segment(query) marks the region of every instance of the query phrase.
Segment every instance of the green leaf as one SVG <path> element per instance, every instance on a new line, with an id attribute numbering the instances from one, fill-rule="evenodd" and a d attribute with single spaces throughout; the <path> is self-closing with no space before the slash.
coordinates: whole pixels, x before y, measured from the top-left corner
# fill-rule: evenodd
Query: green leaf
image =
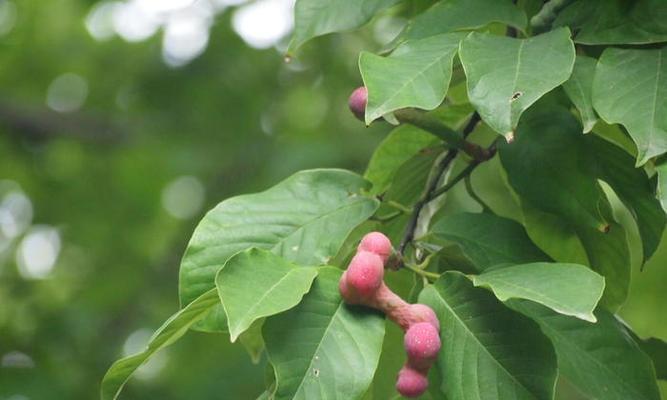
<path id="1" fill-rule="evenodd" d="M 643 168 L 635 168 L 633 157 L 619 147 L 594 135 L 589 135 L 585 139 L 589 148 L 589 153 L 596 159 L 596 176 L 609 184 L 620 199 L 630 211 L 637 224 L 641 238 L 644 261 L 651 257 L 659 244 L 666 224 L 666 217 L 658 201 L 655 197 L 653 186 Z"/>
<path id="2" fill-rule="evenodd" d="M 667 343 L 661 339 L 655 338 L 649 338 L 644 340 L 638 339 L 638 343 L 643 352 L 648 355 L 651 359 L 655 368 L 657 378 L 663 380 L 667 380 Z"/>
<path id="3" fill-rule="evenodd" d="M 662 207 L 663 211 L 667 212 L 667 163 L 663 163 L 656 166 L 657 176 L 657 196 Z"/>
<path id="4" fill-rule="evenodd" d="M 385 321 L 380 315 L 367 308 L 347 306 L 341 299 L 337 285 L 343 271 L 329 267 L 322 267 L 309 293 L 298 306 L 287 312 L 267 319 L 263 332 L 269 359 L 275 370 L 277 386 L 274 395 L 275 400 L 290 399 L 360 399 L 371 383 L 380 355 L 384 334 Z"/>
<path id="5" fill-rule="evenodd" d="M 604 278 L 586 267 L 578 264 L 556 263 L 531 263 L 492 269 L 472 278 L 474 285 L 489 288 L 503 302 L 513 298 L 525 299 L 542 304 L 561 314 L 573 316 L 591 322 L 595 322 L 594 310 L 603 293 L 604 287 Z"/>
<path id="6" fill-rule="evenodd" d="M 409 24 L 403 39 L 421 39 L 439 34 L 463 30 L 470 30 L 483 27 L 491 23 L 496 22 L 512 26 L 523 31 L 527 23 L 527 18 L 525 12 L 514 5 L 511 0 L 444 0 L 437 3 L 418 16 Z"/>
<path id="7" fill-rule="evenodd" d="M 570 30 L 562 28 L 527 39 L 517 39 L 489 34 L 472 33 L 461 42 L 459 55 L 467 77 L 469 100 L 476 108 L 482 118 L 492 129 L 501 134 L 507 135 L 514 131 L 522 113 L 542 96 L 567 80 L 571 74 L 575 59 L 574 45 L 570 39 Z"/>
<path id="8" fill-rule="evenodd" d="M 510 184 L 522 199 L 541 210 L 563 217 L 573 225 L 585 225 L 602 231 L 606 230 L 609 224 L 600 212 L 600 205 L 606 202 L 606 198 L 594 174 L 594 167 L 585 161 L 589 156 L 579 122 L 565 109 L 550 107 L 532 112 L 523 119 L 517 130 L 516 140 L 512 144 L 502 143 L 499 146 L 500 159 L 507 172 Z"/>
<path id="9" fill-rule="evenodd" d="M 520 264 L 532 262 L 549 260 L 548 256 L 532 243 L 524 228 L 517 222 L 488 213 L 460 213 L 440 218 L 431 228 L 429 234 L 420 240 L 437 245 L 444 245 L 450 243 L 458 245 L 475 266 L 478 271 L 483 271 L 493 266 L 503 264 Z"/>
<path id="10" fill-rule="evenodd" d="M 370 187 L 369 183 L 357 175 L 344 170 L 320 169 L 299 172 L 273 187 L 261 193 L 238 196 L 224 201 L 208 213 L 198 225 L 188 246 L 181 264 L 179 290 L 181 305 L 186 305 L 199 295 L 215 286 L 215 275 L 233 254 L 252 247 L 268 250 L 298 265 L 322 265 L 335 255 L 349 233 L 358 225 L 370 217 L 378 207 L 378 201 L 360 193 Z M 208 325 L 196 327 L 207 330 L 220 330 L 225 328 L 223 318 L 211 318 Z"/>
<path id="11" fill-rule="evenodd" d="M 576 227 L 576 232 L 584 247 L 588 258 L 590 267 L 601 275 L 605 277 L 605 291 L 601 302 L 610 310 L 617 310 L 625 301 L 629 291 L 631 268 L 629 249 L 625 229 L 619 224 L 612 222 L 609 231 L 605 233 L 586 227 Z"/>
<path id="12" fill-rule="evenodd" d="M 439 141 L 432 134 L 410 125 L 402 125 L 393 130 L 379 145 L 375 150 L 370 160 L 364 176 L 368 180 L 373 184 L 372 192 L 378 194 L 386 191 L 400 166 L 421 150 Z"/>
<path id="13" fill-rule="evenodd" d="M 360 53 L 359 66 L 364 83 L 368 90 L 368 103 L 366 108 L 365 119 L 367 124 L 384 115 L 401 108 L 412 107 L 430 110 L 441 104 L 448 89 L 452 73 L 452 62 L 464 33 L 450 33 L 419 40 L 408 41 L 402 44 L 387 57 L 383 57 L 365 52 Z"/>
<path id="14" fill-rule="evenodd" d="M 438 366 L 442 374 L 442 390 L 448 400 L 553 399 L 556 376 L 556 358 L 550 343 L 534 322 L 507 308 L 486 290 L 475 288 L 465 276 L 456 272 L 446 272 L 435 284 L 424 289 L 420 296 L 420 302 L 431 306 L 438 316 L 442 327 L 441 335 L 443 347 L 438 357 Z"/>
<path id="15" fill-rule="evenodd" d="M 258 364 L 261 359 L 261 355 L 265 348 L 265 344 L 262 335 L 262 330 L 265 320 L 264 318 L 256 321 L 238 337 L 239 341 L 244 347 L 250 356 L 251 360 L 253 364 Z"/>
<path id="16" fill-rule="evenodd" d="M 214 307 L 220 303 L 215 289 L 206 292 L 172 316 L 153 334 L 145 350 L 140 353 L 121 359 L 113 363 L 103 378 L 101 385 L 101 400 L 116 399 L 125 384 L 131 375 L 135 371 L 155 353 L 175 342 L 186 333 L 193 324 L 202 318 Z"/>
<path id="17" fill-rule="evenodd" d="M 651 158 L 667 151 L 667 48 L 650 50 L 607 48 L 602 54 L 597 64 L 593 86 L 593 104 L 600 117 L 608 123 L 618 123 L 624 125 L 638 148 L 637 165 L 641 165 Z"/>
<path id="18" fill-rule="evenodd" d="M 579 112 L 581 117 L 584 133 L 590 132 L 597 121 L 597 117 L 593 108 L 592 99 L 593 81 L 597 60 L 590 57 L 577 55 L 576 59 L 570 79 L 563 84 L 563 88 Z"/>
<path id="19" fill-rule="evenodd" d="M 600 309 L 595 312 L 598 322 L 593 324 L 571 317 L 560 315 L 546 308 L 533 303 L 522 301 L 511 301 L 512 307 L 535 320 L 553 343 L 558 357 L 559 372 L 583 393 L 594 399 L 615 400 L 660 400 L 654 371 L 650 360 L 639 348 L 622 325 L 607 311 Z"/>
<path id="20" fill-rule="evenodd" d="M 252 248 L 232 256 L 218 273 L 216 279 L 217 290 L 227 317 L 230 339 L 233 342 L 258 319 L 285 311 L 295 306 L 308 291 L 317 274 L 316 268 L 299 267 L 268 251 Z"/>
<path id="21" fill-rule="evenodd" d="M 569 25 L 576 33 L 575 42 L 590 45 L 617 44 L 646 44 L 667 41 L 667 3 L 663 0 L 635 0 L 631 1 L 619 0 L 579 0 L 562 11 L 554 22 L 555 26 Z"/>
<path id="22" fill-rule="evenodd" d="M 295 50 L 307 41 L 315 37 L 331 33 L 354 29 L 366 23 L 378 12 L 399 2 L 399 0 L 338 0 L 334 1 L 326 0 L 297 0 L 294 9 L 294 15 L 295 25 L 292 39 L 288 48 L 288 54 L 293 54 Z"/>

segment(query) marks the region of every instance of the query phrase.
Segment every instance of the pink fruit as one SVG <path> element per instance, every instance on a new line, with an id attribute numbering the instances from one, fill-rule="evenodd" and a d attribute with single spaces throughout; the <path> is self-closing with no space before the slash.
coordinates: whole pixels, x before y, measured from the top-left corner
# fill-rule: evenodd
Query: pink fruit
<path id="1" fill-rule="evenodd" d="M 419 396 L 425 392 L 428 386 L 428 379 L 423 374 L 407 365 L 399 371 L 396 387 L 397 391 L 402 395 L 406 397 L 415 397 Z"/>
<path id="2" fill-rule="evenodd" d="M 348 104 L 349 108 L 354 115 L 359 119 L 363 121 L 365 114 L 365 109 L 367 104 L 368 94 L 366 87 L 362 86 L 354 90 L 350 96 L 348 100 Z"/>
<path id="3" fill-rule="evenodd" d="M 363 237 L 358 247 L 358 251 L 367 251 L 379 255 L 382 259 L 383 263 L 386 262 L 389 257 L 393 252 L 391 241 L 383 234 L 379 232 L 370 232 Z"/>
<path id="4" fill-rule="evenodd" d="M 373 253 L 365 251 L 359 251 L 352 259 L 346 272 L 347 276 L 347 283 L 348 287 L 359 296 L 366 299 L 372 297 L 383 282 L 384 266 L 381 257 Z"/>
<path id="5" fill-rule="evenodd" d="M 440 337 L 438 332 L 432 324 L 428 322 L 421 322 L 413 325 L 407 330 L 404 339 L 404 344 L 410 365 L 419 369 L 428 369 L 437 356 L 438 352 L 440 351 L 441 345 Z"/>
<path id="6" fill-rule="evenodd" d="M 347 270 L 342 275 L 339 282 L 339 291 L 346 303 L 351 304 L 358 304 L 359 300 L 351 290 L 348 286 L 347 281 Z"/>

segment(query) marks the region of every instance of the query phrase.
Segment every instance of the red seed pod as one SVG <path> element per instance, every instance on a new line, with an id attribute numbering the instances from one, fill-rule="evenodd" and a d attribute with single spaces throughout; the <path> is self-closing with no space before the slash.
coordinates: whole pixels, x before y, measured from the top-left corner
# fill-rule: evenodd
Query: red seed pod
<path id="1" fill-rule="evenodd" d="M 404 344 L 408 358 L 409 365 L 421 371 L 428 370 L 436 358 L 441 347 L 441 343 L 439 333 L 431 323 L 425 322 L 420 322 L 411 326 L 406 333 L 404 339 Z"/>
<path id="2" fill-rule="evenodd" d="M 370 252 L 364 251 L 360 251 L 352 259 L 346 272 L 348 288 L 358 295 L 361 299 L 370 299 L 383 283 L 384 269 L 384 265 L 380 256 Z"/>

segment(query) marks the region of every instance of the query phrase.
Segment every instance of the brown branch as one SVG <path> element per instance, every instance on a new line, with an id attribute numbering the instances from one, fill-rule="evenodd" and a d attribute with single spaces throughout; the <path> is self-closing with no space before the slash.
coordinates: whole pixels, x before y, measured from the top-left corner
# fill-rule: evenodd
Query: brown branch
<path id="1" fill-rule="evenodd" d="M 4 100 L 0 100 L 0 123 L 6 127 L 10 133 L 14 133 L 33 140 L 45 140 L 57 137 L 69 137 L 90 142 L 107 144 L 121 141 L 127 137 L 125 129 L 115 122 L 109 119 L 85 112 L 59 113 L 44 107 L 20 105 Z"/>

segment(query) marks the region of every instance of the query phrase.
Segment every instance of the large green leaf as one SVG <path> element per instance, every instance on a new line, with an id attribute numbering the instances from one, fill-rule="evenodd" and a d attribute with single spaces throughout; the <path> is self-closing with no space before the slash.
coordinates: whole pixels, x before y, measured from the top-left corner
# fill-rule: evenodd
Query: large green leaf
<path id="1" fill-rule="evenodd" d="M 438 367 L 442 374 L 442 389 L 448 400 L 482 399 L 486 400 L 525 399 L 552 399 L 556 377 L 556 358 L 550 343 L 535 323 L 505 307 L 488 291 L 474 287 L 464 275 L 454 272 L 446 272 L 435 284 L 424 289 L 420 296 L 420 302 L 431 306 L 438 316 L 443 329 L 441 333 L 443 346 L 438 358 Z"/>
<path id="2" fill-rule="evenodd" d="M 467 77 L 469 100 L 476 108 L 483 120 L 498 133 L 506 135 L 514 131 L 522 113 L 542 96 L 567 80 L 571 73 L 575 59 L 574 45 L 570 39 L 570 30 L 562 28 L 527 39 L 517 39 L 489 34 L 472 33 L 461 42 L 459 55 Z"/>
<path id="3" fill-rule="evenodd" d="M 600 206 L 606 202 L 606 198 L 595 176 L 593 164 L 586 161 L 589 156 L 579 123 L 567 110 L 552 107 L 532 112 L 523 119 L 517 130 L 516 140 L 512 144 L 501 143 L 499 150 L 502 163 L 508 174 L 509 182 L 522 199 L 541 210 L 563 217 L 572 224 L 589 226 L 602 231 L 606 230 L 609 224 L 600 212 Z"/>
<path id="4" fill-rule="evenodd" d="M 619 147 L 594 135 L 590 135 L 585 138 L 589 151 L 596 161 L 596 176 L 609 184 L 620 199 L 629 210 L 636 221 L 642 241 L 643 253 L 644 260 L 648 259 L 655 251 L 661 239 L 666 223 L 666 217 L 655 195 L 653 186 L 643 168 L 635 168 L 633 157 Z"/>
<path id="5" fill-rule="evenodd" d="M 267 319 L 263 331 L 269 360 L 274 366 L 277 385 L 274 395 L 275 400 L 290 399 L 359 399 L 369 387 L 379 360 L 384 334 L 385 322 L 381 315 L 362 307 L 348 307 L 341 299 L 338 288 L 338 281 L 343 271 L 329 267 L 322 267 L 309 293 L 298 306 L 287 312 Z"/>
<path id="6" fill-rule="evenodd" d="M 252 248 L 245 251 L 238 253 L 230 258 L 216 276 L 216 284 L 219 296 L 226 314 L 230 337 L 232 343 L 258 319 L 279 313 L 294 307 L 308 291 L 318 271 L 314 268 L 300 267 L 268 251 Z"/>
<path id="7" fill-rule="evenodd" d="M 368 90 L 368 101 L 366 109 L 365 118 L 367 124 L 384 115 L 401 108 L 412 107 L 429 110 L 433 109 L 442 103 L 449 86 L 452 73 L 452 61 L 458 49 L 459 43 L 465 34 L 461 33 L 451 33 L 434 36 L 424 39 L 409 41 L 402 44 L 387 57 L 378 56 L 371 53 L 362 52 L 359 61 L 359 66 L 364 83 Z"/>
<path id="8" fill-rule="evenodd" d="M 597 60 L 590 57 L 577 55 L 575 63 L 570 79 L 563 84 L 563 88 L 579 112 L 582 122 L 584 133 L 590 132 L 597 121 L 597 117 L 593 108 L 592 99 L 593 81 Z"/>
<path id="9" fill-rule="evenodd" d="M 370 160 L 364 176 L 368 180 L 373 184 L 373 193 L 381 193 L 387 190 L 391 183 L 393 178 L 400 166 L 411 158 L 416 153 L 425 148 L 438 142 L 438 140 L 432 134 L 410 125 L 401 125 L 392 131 L 379 145 L 374 152 Z"/>
<path id="10" fill-rule="evenodd" d="M 667 151 L 667 48 L 648 50 L 608 48 L 601 55 L 596 68 L 593 87 L 593 104 L 600 117 L 609 123 L 620 123 L 625 127 L 638 147 L 637 165 L 641 165 L 651 158 Z"/>
<path id="11" fill-rule="evenodd" d="M 400 0 L 338 0 L 334 1 L 326 0 L 297 0 L 294 7 L 295 25 L 292 39 L 289 45 L 288 53 L 292 53 L 305 42 L 315 37 L 330 33 L 354 29 L 366 23 L 378 12 L 398 2 Z"/>
<path id="12" fill-rule="evenodd" d="M 153 335 L 144 351 L 139 353 L 119 360 L 113 363 L 103 378 L 101 386 L 101 400 L 116 399 L 125 384 L 131 375 L 135 371 L 155 353 L 174 342 L 184 335 L 193 324 L 202 318 L 213 308 L 219 304 L 219 299 L 215 289 L 210 289 L 167 320 Z"/>
<path id="13" fill-rule="evenodd" d="M 532 243 L 524 228 L 517 222 L 488 213 L 461 213 L 443 217 L 438 220 L 431 228 L 428 235 L 421 240 L 436 245 L 442 245 L 453 243 L 459 246 L 479 272 L 493 266 L 503 264 L 520 264 L 538 261 L 546 261 L 550 258 Z"/>
<path id="14" fill-rule="evenodd" d="M 562 11 L 555 21 L 553 25 L 569 25 L 576 33 L 575 42 L 590 45 L 617 44 L 643 44 L 667 41 L 667 3 L 663 0 L 579 0 Z"/>
<path id="15" fill-rule="evenodd" d="M 542 262 L 510 266 L 493 269 L 473 277 L 473 285 L 490 288 L 501 301 L 506 301 L 513 298 L 525 299 L 542 304 L 561 314 L 573 316 L 591 322 L 595 322 L 594 310 L 603 293 L 604 287 L 604 278 L 586 267 L 578 264 L 556 263 L 546 263 Z"/>
<path id="16" fill-rule="evenodd" d="M 269 250 L 298 265 L 323 265 L 334 256 L 352 229 L 370 217 L 378 206 L 378 201 L 360 193 L 369 187 L 369 183 L 357 175 L 344 170 L 322 169 L 299 172 L 264 192 L 236 197 L 223 201 L 206 215 L 197 227 L 189 244 L 181 264 L 179 290 L 182 305 L 186 305 L 196 297 L 215 286 L 215 275 L 234 253 L 253 247 Z M 203 328 L 214 330 L 225 327 L 215 325 L 225 322 L 218 318 Z"/>
<path id="17" fill-rule="evenodd" d="M 512 26 L 523 31 L 527 23 L 527 18 L 525 12 L 515 6 L 511 0 L 442 0 L 418 16 L 409 24 L 403 37 L 405 39 L 419 39 L 443 33 L 480 28 L 493 22 L 498 22 Z"/>
<path id="18" fill-rule="evenodd" d="M 595 312 L 598 322 L 593 324 L 571 317 L 560 315 L 546 308 L 533 303 L 522 301 L 511 301 L 512 307 L 532 318 L 539 324 L 543 331 L 551 340 L 557 352 L 559 372 L 580 391 L 594 399 L 615 400 L 660 400 L 654 371 L 650 360 L 639 348 L 622 325 L 608 312 L 600 309 Z"/>

